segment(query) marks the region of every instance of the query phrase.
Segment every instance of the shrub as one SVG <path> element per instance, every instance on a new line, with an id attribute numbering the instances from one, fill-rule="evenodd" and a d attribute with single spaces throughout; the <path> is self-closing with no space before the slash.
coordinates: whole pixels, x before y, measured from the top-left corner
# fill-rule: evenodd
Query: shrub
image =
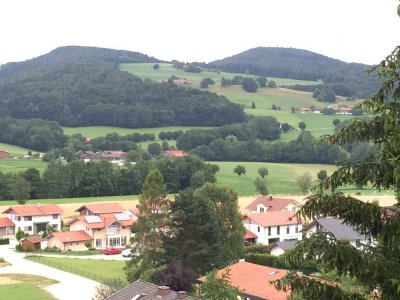
<path id="1" fill-rule="evenodd" d="M 51 247 L 47 247 L 44 249 L 43 250 L 44 252 L 57 253 L 61 252 L 61 249 L 55 246 Z"/>
<path id="2" fill-rule="evenodd" d="M 244 256 L 246 262 L 250 262 L 253 263 L 260 265 L 273 267 L 278 268 L 286 268 L 286 265 L 284 261 L 277 256 L 274 256 L 270 254 L 253 253 L 249 253 Z"/>
<path id="3" fill-rule="evenodd" d="M 9 238 L 1 238 L 0 241 L 0 245 L 5 245 L 9 244 Z"/>
<path id="4" fill-rule="evenodd" d="M 245 254 L 252 254 L 250 253 L 256 254 L 254 253 L 263 254 L 270 253 L 270 250 L 268 246 L 260 244 L 255 244 L 253 245 L 252 245 L 245 247 Z"/>

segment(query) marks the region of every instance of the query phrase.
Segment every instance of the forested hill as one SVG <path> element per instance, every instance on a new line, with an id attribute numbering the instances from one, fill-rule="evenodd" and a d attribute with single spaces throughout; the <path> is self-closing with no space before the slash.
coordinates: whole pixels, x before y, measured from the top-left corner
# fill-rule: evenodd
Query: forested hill
<path id="1" fill-rule="evenodd" d="M 96 47 L 72 46 L 66 46 L 64 47 L 60 47 L 55 49 L 49 53 L 30 60 L 22 62 L 11 62 L 0 66 L 0 78 L 8 77 L 20 72 L 24 72 L 37 69 L 41 69 L 52 68 L 60 64 L 71 63 L 75 63 L 79 61 L 93 61 L 108 62 L 117 64 L 122 63 L 155 63 L 161 61 L 157 59 L 138 52 L 100 48 Z"/>
<path id="2" fill-rule="evenodd" d="M 80 52 L 78 47 L 63 47 L 38 58 L 24 62 L 18 63 L 18 70 L 10 71 L 6 65 L 0 72 L 0 115 L 21 119 L 35 118 L 56 121 L 65 126 L 88 126 L 95 125 L 114 126 L 131 128 L 175 125 L 218 126 L 235 122 L 242 122 L 246 118 L 242 108 L 238 105 L 230 103 L 225 97 L 211 93 L 176 86 L 170 83 L 156 83 L 149 81 L 144 81 L 137 77 L 118 69 L 117 63 L 135 60 L 140 61 L 153 59 L 141 54 L 128 54 L 131 52 L 83 47 Z"/>
<path id="3" fill-rule="evenodd" d="M 335 59 L 330 58 L 310 51 L 291 48 L 267 47 L 258 47 L 221 60 L 214 61 L 208 64 L 209 68 L 217 69 L 228 72 L 239 73 L 246 73 L 270 77 L 290 78 L 304 80 L 321 80 L 325 83 L 331 86 L 337 95 L 349 97 L 354 96 L 362 98 L 368 97 L 377 90 L 379 83 L 377 77 L 368 76 L 365 70 L 372 66 L 356 63 L 348 63 Z"/>

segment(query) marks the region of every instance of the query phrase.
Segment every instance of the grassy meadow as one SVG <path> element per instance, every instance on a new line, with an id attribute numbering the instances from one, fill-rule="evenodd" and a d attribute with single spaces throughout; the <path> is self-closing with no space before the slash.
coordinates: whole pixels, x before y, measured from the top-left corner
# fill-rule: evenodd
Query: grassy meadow
<path id="1" fill-rule="evenodd" d="M 20 157 L 28 154 L 29 149 L 12 145 L 3 143 L 0 143 L 0 150 L 6 151 L 9 152 L 12 157 Z M 33 151 L 31 152 L 35 152 L 37 151 Z"/>
<path id="2" fill-rule="evenodd" d="M 41 159 L 0 159 L 0 170 L 2 173 L 15 172 L 20 172 L 25 171 L 25 170 L 30 168 L 34 168 L 38 169 L 42 174 L 47 166 L 47 163 L 42 161 Z"/>

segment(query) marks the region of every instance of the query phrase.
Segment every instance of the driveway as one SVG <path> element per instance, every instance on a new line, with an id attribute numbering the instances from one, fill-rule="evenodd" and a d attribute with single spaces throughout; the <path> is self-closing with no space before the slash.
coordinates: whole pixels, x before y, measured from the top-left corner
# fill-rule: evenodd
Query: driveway
<path id="1" fill-rule="evenodd" d="M 59 281 L 59 283 L 51 285 L 44 289 L 51 293 L 56 299 L 63 300 L 70 300 L 74 299 L 81 300 L 91 300 L 91 299 L 95 292 L 95 288 L 100 283 L 71 273 L 66 272 L 24 259 L 25 254 L 14 251 L 14 246 L 8 245 L 0 245 L 0 257 L 2 257 L 8 262 L 13 265 L 1 268 L 0 269 L 0 273 L 6 274 L 9 273 L 16 273 L 37 275 L 47 277 Z"/>

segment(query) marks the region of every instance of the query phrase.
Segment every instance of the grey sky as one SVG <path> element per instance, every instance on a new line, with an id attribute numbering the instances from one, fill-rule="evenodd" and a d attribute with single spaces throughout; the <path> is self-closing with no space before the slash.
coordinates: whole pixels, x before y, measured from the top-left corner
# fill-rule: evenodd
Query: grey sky
<path id="1" fill-rule="evenodd" d="M 258 46 L 287 47 L 305 49 L 348 62 L 377 63 L 387 55 L 399 44 L 400 20 L 396 13 L 397 0 L 221 0 L 116 0 L 112 1 L 96 0 L 1 0 L 0 5 L 0 40 L 0 64 L 29 59 L 46 53 L 60 46 L 72 45 L 93 46 L 136 51 L 165 60 L 177 59 L 181 61 L 210 61 L 227 57 Z"/>

